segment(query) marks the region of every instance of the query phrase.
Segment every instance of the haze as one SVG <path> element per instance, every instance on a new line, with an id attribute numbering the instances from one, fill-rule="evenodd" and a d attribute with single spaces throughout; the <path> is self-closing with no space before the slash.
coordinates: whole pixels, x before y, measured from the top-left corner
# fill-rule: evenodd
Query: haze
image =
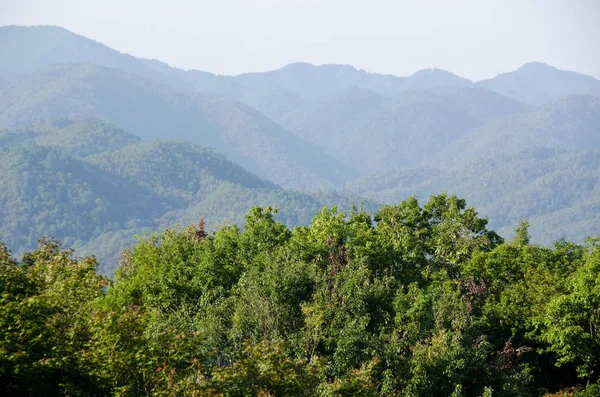
<path id="1" fill-rule="evenodd" d="M 0 25 L 58 25 L 132 55 L 158 59 L 180 68 L 204 70 L 220 74 L 237 74 L 245 72 L 271 70 L 292 62 L 303 61 L 316 64 L 331 63 L 350 64 L 373 72 L 408 75 L 422 68 L 438 67 L 475 80 L 491 77 L 501 72 L 512 70 L 529 61 L 536 60 L 561 68 L 600 77 L 599 29 L 600 3 L 594 0 L 574 1 L 483 1 L 473 0 L 453 2 L 425 1 L 287 0 L 231 0 L 209 1 L 175 0 L 167 2 L 133 0 L 129 1 L 108 0 L 98 1 L 60 0 L 0 0 Z"/>

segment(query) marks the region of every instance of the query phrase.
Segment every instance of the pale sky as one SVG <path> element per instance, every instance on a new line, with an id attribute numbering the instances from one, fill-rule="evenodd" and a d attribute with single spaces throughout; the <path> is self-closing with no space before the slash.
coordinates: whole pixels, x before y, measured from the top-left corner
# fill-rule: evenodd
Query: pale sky
<path id="1" fill-rule="evenodd" d="M 293 62 L 349 64 L 368 71 L 406 76 L 422 68 L 438 67 L 475 80 L 491 77 L 502 72 L 510 71 L 529 61 L 541 61 L 560 68 L 600 77 L 600 0 L 385 0 L 161 0 L 0 0 L 0 25 L 57 25 L 105 44 L 112 48 L 135 56 L 158 59 L 176 67 L 202 70 L 222 74 L 272 70 Z"/>

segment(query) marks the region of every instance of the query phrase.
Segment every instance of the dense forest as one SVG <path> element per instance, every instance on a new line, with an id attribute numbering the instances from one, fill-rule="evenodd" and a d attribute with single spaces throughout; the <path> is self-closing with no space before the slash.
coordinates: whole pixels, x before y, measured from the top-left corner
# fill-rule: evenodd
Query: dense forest
<path id="1" fill-rule="evenodd" d="M 252 174 L 211 149 L 183 141 L 143 141 L 111 125 L 97 119 L 68 118 L 47 121 L 25 128 L 0 131 L 0 215 L 0 238 L 19 255 L 34 245 L 43 233 L 58 238 L 67 246 L 76 248 L 83 253 L 96 255 L 103 271 L 110 274 L 115 270 L 122 248 L 135 243 L 135 236 L 177 224 L 186 224 L 203 217 L 209 230 L 221 223 L 240 223 L 250 207 L 274 205 L 281 209 L 277 218 L 290 227 L 308 223 L 323 205 L 349 206 L 352 201 L 360 202 L 352 195 L 327 192 L 309 194 L 285 190 Z M 377 205 L 367 201 L 368 207 L 373 211 Z"/>
<path id="2" fill-rule="evenodd" d="M 309 224 L 291 229 L 274 219 L 276 209 L 255 207 L 247 214 L 243 228 L 231 224 L 207 233 L 202 219 L 197 225 L 169 229 L 141 239 L 124 256 L 113 280 L 99 274 L 95 257 L 79 258 L 55 240 L 42 238 L 37 248 L 16 261 L 4 245 L 0 250 L 0 381 L 3 395 L 143 395 L 272 396 L 276 395 L 331 396 L 535 396 L 562 391 L 563 395 L 598 397 L 600 390 L 600 239 L 589 239 L 584 246 L 561 240 L 549 248 L 531 243 L 526 221 L 519 223 L 514 240 L 504 242 L 464 200 L 446 194 L 433 196 L 422 206 L 414 196 L 394 206 L 383 206 L 373 217 L 356 206 L 347 214 L 325 206 Z"/>
<path id="3" fill-rule="evenodd" d="M 535 61 L 487 80 L 473 81 L 439 69 L 424 69 L 405 77 L 372 73 L 347 65 L 293 63 L 273 71 L 227 76 L 175 68 L 159 61 L 133 57 L 59 27 L 0 27 L 0 373 L 0 395 L 136 396 L 140 395 L 249 396 L 511 396 L 600 397 L 600 80 Z"/>
<path id="4" fill-rule="evenodd" d="M 61 28 L 49 26 L 25 27 L 0 27 L 0 169 L 0 239 L 12 248 L 16 257 L 33 248 L 41 234 L 52 235 L 83 255 L 95 254 L 103 271 L 112 275 L 122 249 L 136 242 L 134 237 L 204 218 L 209 231 L 219 224 L 240 223 L 251 206 L 274 206 L 281 209 L 275 218 L 290 227 L 309 224 L 321 207 L 364 202 L 372 215 L 383 204 L 396 204 L 412 194 L 423 200 L 442 191 L 468 199 L 490 222 L 490 226 L 509 239 L 520 219 L 529 219 L 534 243 L 549 245 L 562 238 L 582 244 L 587 236 L 600 234 L 600 162 L 600 80 L 534 61 L 485 81 L 472 81 L 440 69 L 425 69 L 405 77 L 372 73 L 346 65 L 291 64 L 274 71 L 227 76 L 174 68 L 164 63 L 120 53 L 100 43 Z"/>

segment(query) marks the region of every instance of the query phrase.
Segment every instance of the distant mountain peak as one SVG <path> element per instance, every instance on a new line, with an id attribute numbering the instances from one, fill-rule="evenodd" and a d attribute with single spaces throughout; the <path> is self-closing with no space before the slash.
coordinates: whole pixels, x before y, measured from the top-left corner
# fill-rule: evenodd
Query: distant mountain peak
<path id="1" fill-rule="evenodd" d="M 305 69 L 303 70 L 312 69 L 345 69 L 354 71 L 358 70 L 354 66 L 346 64 L 329 64 L 327 63 L 319 65 L 311 64 L 313 63 L 298 61 L 300 62 L 294 62 L 286 65 L 277 70 L 300 70 Z"/>
<path id="2" fill-rule="evenodd" d="M 413 73 L 410 77 L 421 75 L 439 74 L 444 75 L 460 77 L 453 73 L 449 71 L 442 69 L 434 67 L 429 67 L 431 68 L 424 68 L 417 71 Z"/>
<path id="3" fill-rule="evenodd" d="M 555 67 L 543 62 L 537 61 L 532 61 L 522 65 L 519 69 L 523 69 L 542 68 L 546 68 L 557 69 Z"/>
<path id="4" fill-rule="evenodd" d="M 503 95 L 514 98 L 533 105 L 539 105 L 562 96 L 573 94 L 587 94 L 600 96 L 600 81 L 590 76 L 571 71 L 562 70 L 542 62 L 535 61 L 524 64 L 514 71 L 500 74 L 493 78 L 477 82 L 478 85 L 497 92 Z"/>

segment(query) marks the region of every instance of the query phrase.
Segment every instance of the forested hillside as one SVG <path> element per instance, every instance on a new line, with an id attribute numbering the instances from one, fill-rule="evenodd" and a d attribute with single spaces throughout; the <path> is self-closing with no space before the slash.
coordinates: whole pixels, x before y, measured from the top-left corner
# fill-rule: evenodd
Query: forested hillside
<path id="1" fill-rule="evenodd" d="M 291 131 L 324 150 L 339 161 L 351 166 L 358 172 L 364 174 L 393 169 L 419 166 L 441 152 L 445 153 L 448 146 L 474 128 L 483 124 L 488 120 L 522 111 L 528 107 L 524 104 L 482 89 L 453 86 L 423 91 L 409 91 L 393 97 L 387 97 L 368 90 L 354 88 L 304 114 L 296 114 L 283 122 Z"/>
<path id="2" fill-rule="evenodd" d="M 57 237 L 67 245 L 97 256 L 101 262 L 103 270 L 110 273 L 115 269 L 122 249 L 136 241 L 136 235 L 179 223 L 185 224 L 204 219 L 207 229 L 224 222 L 241 222 L 249 207 L 274 205 L 281 209 L 277 217 L 290 227 L 309 223 L 321 206 L 328 204 L 349 207 L 352 202 L 359 203 L 361 199 L 330 193 L 313 196 L 283 189 L 250 173 L 211 149 L 180 141 L 143 141 L 124 131 L 96 119 L 60 119 L 0 133 L 0 185 L 4 187 L 0 193 L 0 236 L 17 253 L 33 248 L 41 235 Z"/>
<path id="3" fill-rule="evenodd" d="M 339 182 L 352 175 L 349 169 L 338 164 L 328 156 L 302 141 L 269 119 L 245 105 L 210 94 L 191 94 L 175 91 L 169 87 L 113 69 L 83 64 L 56 67 L 29 75 L 2 92 L 0 96 L 0 108 L 4 109 L 0 117 L 0 126 L 7 128 L 25 126 L 40 119 L 76 116 L 101 118 L 119 126 L 143 139 L 184 139 L 222 152 L 249 169 L 284 186 L 307 189 Z"/>
<path id="4" fill-rule="evenodd" d="M 43 235 L 49 235 L 64 239 L 68 245 L 76 240 L 85 239 L 107 230 L 123 228 L 130 222 L 141 225 L 153 225 L 152 219 L 158 216 L 168 208 L 167 204 L 149 190 L 126 184 L 124 180 L 108 173 L 99 168 L 53 149 L 37 147 L 10 147 L 0 149 L 0 182 L 3 187 L 0 191 L 0 227 L 2 231 L 2 239 L 18 250 L 35 245 L 37 239 Z"/>
<path id="5" fill-rule="evenodd" d="M 128 133 L 117 127 L 97 119 L 89 118 L 61 118 L 46 120 L 42 119 L 25 127 L 4 130 L 0 130 L 0 146 L 19 145 L 24 146 L 35 145 L 58 149 L 63 152 L 75 157 L 85 157 L 89 155 L 117 150 L 134 143 L 140 142 L 140 138 Z"/>
<path id="6" fill-rule="evenodd" d="M 209 229 L 225 221 L 240 223 L 251 205 L 280 207 L 277 217 L 289 227 L 307 224 L 322 205 L 338 205 L 346 209 L 367 199 L 366 207 L 373 212 L 380 203 L 395 204 L 413 194 L 421 199 L 445 191 L 470 199 L 502 234 L 509 237 L 520 219 L 529 218 L 534 242 L 549 244 L 562 237 L 581 244 L 587 235 L 598 235 L 598 189 L 600 133 L 599 80 L 535 62 L 485 81 L 474 82 L 440 69 L 425 69 L 405 77 L 373 73 L 347 65 L 315 65 L 299 62 L 272 71 L 229 76 L 174 68 L 157 60 L 137 58 L 61 28 L 49 26 L 21 27 L 0 27 L 0 85 L 0 151 L 3 158 L 1 238 L 18 253 L 32 248 L 40 234 L 50 234 L 82 252 L 96 254 L 107 272 L 116 266 L 121 248 L 135 242 L 135 235 L 204 218 Z M 147 210 L 133 206 L 141 202 Z"/>
<path id="7" fill-rule="evenodd" d="M 500 154 L 504 155 L 515 154 L 521 151 L 538 147 L 553 149 L 570 149 L 580 151 L 591 150 L 600 147 L 600 97 L 588 95 L 569 95 L 523 113 L 503 117 L 475 128 L 447 147 L 443 152 L 439 153 L 436 160 L 440 163 L 449 166 L 464 165 L 468 163 Z"/>
<path id="8" fill-rule="evenodd" d="M 477 205 L 481 212 L 489 218 L 492 226 L 500 231 L 503 236 L 510 236 L 514 225 L 521 219 L 529 219 L 535 240 L 548 245 L 559 239 L 577 237 L 578 241 L 583 242 L 584 237 L 598 234 L 600 221 L 600 149 L 582 152 L 543 148 L 533 148 L 516 154 L 492 157 L 452 170 L 442 171 L 432 168 L 419 168 L 368 176 L 349 183 L 346 187 L 349 191 L 383 202 L 394 202 L 413 194 L 424 199 L 441 190 L 467 197 L 469 201 Z"/>
<path id="9" fill-rule="evenodd" d="M 600 348 L 598 307 L 600 300 L 600 240 L 594 239 L 581 246 L 564 241 L 547 248 L 530 243 L 526 222 L 519 225 L 514 239 L 505 243 L 465 201 L 454 196 L 437 195 L 422 206 L 412 197 L 395 206 L 383 206 L 374 217 L 355 208 L 347 215 L 333 208 L 323 208 L 307 227 L 289 228 L 273 219 L 273 209 L 254 207 L 247 215 L 243 229 L 234 224 L 209 233 L 202 225 L 171 229 L 142 239 L 126 254 L 112 282 L 98 274 L 94 257 L 78 258 L 54 240 L 41 241 L 37 249 L 18 261 L 0 244 L 0 330 L 0 388 L 4 395 L 68 395 L 339 396 L 541 396 L 548 392 L 577 397 L 591 397 L 599 395 Z"/>

